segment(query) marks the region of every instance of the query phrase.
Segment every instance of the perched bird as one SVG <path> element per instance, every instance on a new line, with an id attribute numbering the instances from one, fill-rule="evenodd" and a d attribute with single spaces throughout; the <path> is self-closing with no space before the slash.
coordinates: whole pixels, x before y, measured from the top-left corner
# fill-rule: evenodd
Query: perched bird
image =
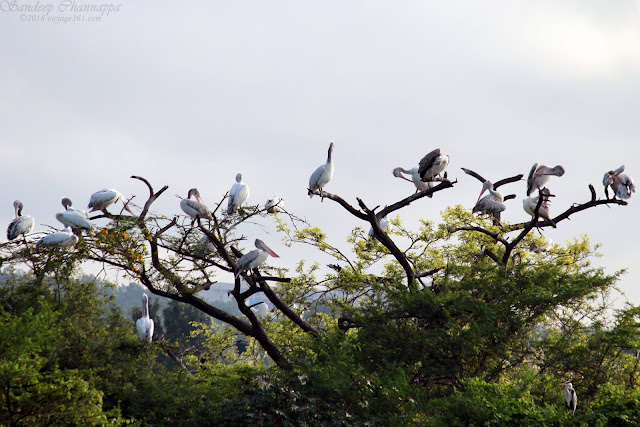
<path id="1" fill-rule="evenodd" d="M 283 209 L 284 202 L 279 196 L 275 195 L 274 196 L 266 201 L 265 205 L 265 209 L 266 209 L 268 213 L 274 214 L 283 210 Z"/>
<path id="2" fill-rule="evenodd" d="M 201 218 L 206 219 L 213 220 L 213 216 L 205 204 L 203 203 L 198 190 L 195 187 L 189 190 L 187 199 L 181 199 L 180 205 L 181 209 L 188 215 L 192 218 L 191 225 L 193 226 L 197 218 Z M 193 195 L 194 199 L 190 199 Z"/>
<path id="3" fill-rule="evenodd" d="M 39 240 L 36 244 L 36 248 L 53 248 L 60 247 L 62 248 L 75 246 L 79 240 L 78 236 L 73 233 L 71 227 L 67 227 L 60 231 L 55 232 L 51 233 Z"/>
<path id="4" fill-rule="evenodd" d="M 418 171 L 420 167 L 415 167 L 407 170 L 401 167 L 396 167 L 392 172 L 393 176 L 406 180 L 413 183 L 416 189 L 416 193 L 433 187 L 436 184 L 432 181 L 422 181 Z M 406 178 L 403 173 L 411 176 L 411 179 Z M 428 193 L 427 197 L 431 198 L 433 195 Z"/>
<path id="5" fill-rule="evenodd" d="M 86 212 L 72 208 L 72 201 L 68 198 L 62 198 L 62 204 L 65 209 L 65 212 L 59 213 L 56 214 L 56 219 L 67 227 L 71 227 L 75 234 L 79 234 L 83 230 L 90 230 L 92 227 L 88 221 Z"/>
<path id="6" fill-rule="evenodd" d="M 15 200 L 13 203 L 15 214 L 15 218 L 9 224 L 7 230 L 7 236 L 8 240 L 12 240 L 16 239 L 19 235 L 25 235 L 29 233 L 33 230 L 35 223 L 34 218 L 28 215 L 22 215 L 23 203 L 19 200 Z"/>
<path id="7" fill-rule="evenodd" d="M 136 327 L 138 334 L 141 339 L 152 341 L 154 330 L 154 320 L 150 318 L 148 304 L 148 298 L 147 294 L 143 294 L 142 299 L 142 317 L 136 321 Z"/>
<path id="8" fill-rule="evenodd" d="M 625 169 L 625 165 L 623 165 L 615 170 L 610 171 L 606 173 L 603 178 L 603 182 L 606 197 L 609 198 L 608 187 L 611 187 L 614 193 L 614 198 L 615 196 L 626 200 L 630 198 L 632 193 L 636 191 L 635 185 L 633 179 L 627 175 L 622 173 Z"/>
<path id="9" fill-rule="evenodd" d="M 123 203 L 124 209 L 133 215 L 135 215 L 128 206 L 128 203 L 125 203 L 124 199 L 122 194 L 116 190 L 112 189 L 103 189 L 91 195 L 89 205 L 88 203 L 89 212 L 100 211 L 106 214 L 107 212 L 107 207 L 115 203 L 119 200 Z"/>
<path id="10" fill-rule="evenodd" d="M 205 253 L 209 253 L 215 251 L 215 246 L 209 239 L 207 235 L 203 235 L 198 241 L 198 246 L 201 251 Z"/>
<path id="11" fill-rule="evenodd" d="M 241 182 L 242 178 L 241 173 L 238 173 L 235 178 L 236 182 L 233 184 L 228 197 L 228 203 L 227 214 L 231 215 L 238 210 L 241 206 L 247 199 L 249 195 L 249 188 L 247 184 Z"/>
<path id="12" fill-rule="evenodd" d="M 472 211 L 473 213 L 478 212 L 484 212 L 490 214 L 494 219 L 494 225 L 498 225 L 500 221 L 500 213 L 506 209 L 503 196 L 500 192 L 494 190 L 493 185 L 490 181 L 485 181 L 483 184 L 482 190 Z M 482 195 L 486 190 L 490 193 L 483 198 Z"/>
<path id="13" fill-rule="evenodd" d="M 332 153 L 334 148 L 334 144 L 335 143 L 331 142 L 328 151 L 328 155 L 326 163 L 318 167 L 312 174 L 309 180 L 308 194 L 312 198 L 315 191 L 319 190 L 322 199 L 324 196 L 323 189 L 328 183 L 331 179 L 333 174 L 333 170 Z"/>
<path id="14" fill-rule="evenodd" d="M 264 263 L 269 255 L 278 258 L 279 256 L 272 250 L 260 239 L 256 239 L 255 242 L 256 249 L 253 250 L 242 256 L 237 262 L 235 275 L 236 279 L 242 272 L 250 270 Z"/>
<path id="15" fill-rule="evenodd" d="M 543 199 L 538 210 L 538 215 L 542 218 L 549 221 L 554 228 L 556 228 L 556 224 L 554 222 L 551 218 L 548 204 L 549 202 L 549 197 L 551 197 L 549 190 L 545 188 L 541 191 Z M 527 213 L 533 217 L 535 216 L 535 210 L 537 205 L 540 198 L 540 194 L 536 196 L 527 198 L 523 200 L 523 208 Z"/>
<path id="16" fill-rule="evenodd" d="M 545 185 L 550 179 L 554 175 L 559 177 L 565 174 L 565 170 L 560 164 L 552 168 L 544 165 L 539 166 L 536 162 L 531 169 L 529 175 L 527 179 L 527 196 L 531 195 L 533 191 L 542 189 Z"/>
<path id="17" fill-rule="evenodd" d="M 389 220 L 386 215 L 385 216 L 381 218 L 379 223 L 380 227 L 383 231 L 388 229 L 390 224 Z M 368 233 L 368 240 L 370 241 L 365 244 L 366 249 L 371 249 L 371 239 L 375 238 L 375 234 L 372 226 L 369 230 Z"/>
<path id="18" fill-rule="evenodd" d="M 422 181 L 432 181 L 437 176 L 441 174 L 449 163 L 449 156 L 442 154 L 439 148 L 432 151 L 422 158 L 419 163 L 419 169 L 418 171 Z"/>
<path id="19" fill-rule="evenodd" d="M 577 396 L 575 391 L 570 381 L 566 381 L 564 384 L 564 397 L 565 403 L 568 409 L 574 414 L 577 406 Z"/>

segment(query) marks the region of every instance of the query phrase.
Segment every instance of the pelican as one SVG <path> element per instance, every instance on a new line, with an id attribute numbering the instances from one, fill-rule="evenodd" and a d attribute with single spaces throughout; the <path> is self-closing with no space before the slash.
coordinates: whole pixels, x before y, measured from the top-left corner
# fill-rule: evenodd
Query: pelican
<path id="1" fill-rule="evenodd" d="M 568 409 L 574 414 L 577 406 L 577 396 L 575 391 L 570 381 L 566 381 L 564 384 L 564 397 L 565 403 Z"/>
<path id="2" fill-rule="evenodd" d="M 472 211 L 473 213 L 478 212 L 484 212 L 490 214 L 494 219 L 494 225 L 500 221 L 500 213 L 506 209 L 503 196 L 499 191 L 494 191 L 493 184 L 489 181 L 485 181 L 483 184 L 482 190 Z M 489 191 L 488 195 L 482 198 L 481 197 L 487 189 Z"/>
<path id="3" fill-rule="evenodd" d="M 125 203 L 124 199 L 122 194 L 116 190 L 112 189 L 103 189 L 91 195 L 89 205 L 88 203 L 88 208 L 91 208 L 89 212 L 100 211 L 107 214 L 106 208 L 111 205 L 116 203 L 118 200 L 122 201 L 125 210 L 126 210 L 133 215 L 135 215 L 128 206 L 128 203 Z"/>
<path id="4" fill-rule="evenodd" d="M 255 242 L 256 249 L 253 250 L 242 256 L 237 262 L 235 275 L 236 279 L 242 272 L 250 270 L 262 264 L 267 259 L 268 255 L 278 258 L 279 256 L 272 250 L 260 239 L 256 239 Z"/>
<path id="5" fill-rule="evenodd" d="M 309 180 L 308 195 L 312 198 L 315 191 L 319 190 L 322 199 L 324 197 L 323 188 L 328 184 L 332 177 L 334 169 L 332 159 L 332 153 L 334 148 L 334 144 L 335 143 L 331 142 L 329 147 L 328 152 L 327 162 L 316 169 L 311 176 Z"/>
<path id="6" fill-rule="evenodd" d="M 36 248 L 72 247 L 76 245 L 79 239 L 72 231 L 71 227 L 66 227 L 65 229 L 49 234 L 41 239 L 36 243 Z"/>
<path id="7" fill-rule="evenodd" d="M 216 247 L 213 243 L 209 241 L 209 239 L 207 235 L 203 235 L 198 241 L 198 247 L 201 251 L 205 253 L 209 253 L 215 251 Z"/>
<path id="8" fill-rule="evenodd" d="M 12 240 L 16 239 L 20 235 L 25 235 L 29 233 L 33 230 L 35 223 L 34 218 L 28 215 L 22 215 L 23 203 L 19 200 L 15 200 L 13 203 L 15 213 L 15 217 L 9 224 L 7 230 L 7 236 L 8 240 Z"/>
<path id="9" fill-rule="evenodd" d="M 80 232 L 83 230 L 90 230 L 92 227 L 88 221 L 86 212 L 72 208 L 72 201 L 68 198 L 63 198 L 61 203 L 65 209 L 65 212 L 59 213 L 56 214 L 56 219 L 67 227 L 71 227 L 74 233 Z"/>
<path id="10" fill-rule="evenodd" d="M 279 196 L 275 195 L 274 196 L 266 201 L 265 205 L 265 209 L 266 209 L 268 213 L 274 214 L 283 211 L 282 207 L 284 203 L 282 199 Z"/>
<path id="11" fill-rule="evenodd" d="M 441 154 L 439 147 L 429 153 L 420 160 L 419 165 L 419 174 L 423 182 L 424 181 L 431 181 L 442 173 L 448 164 L 449 160 L 449 156 L 447 155 Z"/>
<path id="12" fill-rule="evenodd" d="M 549 221 L 554 228 L 556 228 L 556 224 L 554 222 L 551 218 L 548 203 L 550 195 L 551 197 L 549 190 L 545 188 L 546 189 L 541 190 L 543 197 L 543 199 L 538 210 L 538 215 L 542 218 Z M 535 209 L 539 201 L 540 195 L 535 196 L 527 198 L 523 200 L 523 208 L 527 213 L 533 217 L 535 216 Z"/>
<path id="13" fill-rule="evenodd" d="M 242 178 L 241 173 L 238 173 L 235 178 L 236 181 L 233 185 L 229 193 L 228 199 L 228 203 L 227 214 L 231 215 L 246 201 L 249 195 L 249 188 L 247 184 L 241 182 Z"/>
<path id="14" fill-rule="evenodd" d="M 609 198 L 608 187 L 610 186 L 614 193 L 614 198 L 615 196 L 626 200 L 630 198 L 632 193 L 636 191 L 635 185 L 633 179 L 627 175 L 622 173 L 625 169 L 625 165 L 623 165 L 615 170 L 610 171 L 606 173 L 603 178 L 603 183 L 605 190 L 606 197 Z"/>
<path id="15" fill-rule="evenodd" d="M 195 187 L 189 190 L 187 199 L 181 199 L 180 205 L 181 209 L 188 215 L 192 218 L 191 225 L 193 225 L 198 217 L 213 220 L 213 216 L 205 204 L 203 203 L 198 190 Z M 192 195 L 195 199 L 191 200 Z"/>
<path id="16" fill-rule="evenodd" d="M 433 187 L 436 184 L 432 181 L 422 181 L 418 171 L 419 170 L 418 166 L 407 170 L 401 167 L 396 167 L 392 172 L 393 176 L 406 180 L 413 183 L 416 188 L 416 193 L 420 192 Z M 411 180 L 402 175 L 403 173 L 411 176 Z M 430 198 L 434 195 L 430 194 L 426 196 Z"/>
<path id="17" fill-rule="evenodd" d="M 531 169 L 527 181 L 527 196 L 529 196 L 533 191 L 542 189 L 549 180 L 554 175 L 559 177 L 566 173 L 564 169 L 560 164 L 552 168 L 544 165 L 539 166 L 536 162 Z"/>
<path id="18" fill-rule="evenodd" d="M 136 327 L 138 334 L 141 339 L 152 341 L 154 330 L 154 321 L 150 318 L 148 304 L 148 298 L 147 294 L 143 294 L 142 299 L 142 317 L 136 321 Z"/>
<path id="19" fill-rule="evenodd" d="M 390 224 L 389 220 L 386 215 L 384 217 L 380 219 L 379 225 L 382 230 L 386 230 L 388 229 Z M 368 232 L 368 240 L 371 240 L 375 235 L 373 228 L 371 226 Z M 371 249 L 371 243 L 369 242 L 365 245 L 366 249 Z"/>

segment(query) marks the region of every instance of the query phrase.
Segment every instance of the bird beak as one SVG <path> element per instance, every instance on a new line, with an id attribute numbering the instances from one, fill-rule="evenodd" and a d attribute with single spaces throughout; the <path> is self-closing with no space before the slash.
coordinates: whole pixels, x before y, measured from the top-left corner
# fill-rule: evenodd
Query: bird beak
<path id="1" fill-rule="evenodd" d="M 135 216 L 135 215 L 132 211 L 128 206 L 128 202 L 124 202 L 123 200 L 124 208 L 124 209 L 130 213 L 131 215 Z"/>
<path id="2" fill-rule="evenodd" d="M 264 245 L 265 250 L 273 257 L 278 258 L 279 258 L 279 255 L 278 255 L 265 244 Z"/>
<path id="3" fill-rule="evenodd" d="M 482 196 L 487 189 L 487 187 L 483 187 L 483 188 L 479 196 L 478 197 L 477 201 L 479 201 Z"/>

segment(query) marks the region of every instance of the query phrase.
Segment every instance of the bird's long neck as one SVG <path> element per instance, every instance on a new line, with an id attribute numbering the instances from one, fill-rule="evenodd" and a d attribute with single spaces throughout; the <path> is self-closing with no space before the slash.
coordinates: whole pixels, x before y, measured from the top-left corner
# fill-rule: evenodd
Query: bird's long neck
<path id="1" fill-rule="evenodd" d="M 142 306 L 142 316 L 144 317 L 148 317 L 149 315 L 148 303 L 148 299 L 145 299 L 145 300 Z"/>
<path id="2" fill-rule="evenodd" d="M 18 206 L 16 210 L 16 218 L 18 218 L 22 216 L 22 208 L 23 210 L 22 206 Z"/>
<path id="3" fill-rule="evenodd" d="M 333 146 L 330 146 L 330 147 L 328 151 L 327 164 L 330 164 L 332 161 L 332 156 Z"/>

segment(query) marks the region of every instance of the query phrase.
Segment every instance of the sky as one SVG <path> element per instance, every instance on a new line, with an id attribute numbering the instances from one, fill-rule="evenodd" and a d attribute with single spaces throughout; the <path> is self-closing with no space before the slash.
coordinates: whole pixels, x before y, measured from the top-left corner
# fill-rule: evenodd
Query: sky
<path id="1" fill-rule="evenodd" d="M 494 180 L 528 171 L 534 163 L 564 166 L 567 174 L 548 183 L 554 194 L 552 216 L 590 198 L 590 182 L 603 197 L 602 175 L 624 163 L 630 176 L 640 177 L 640 1 L 433 1 L 193 1 L 186 4 L 138 0 L 0 0 L 0 137 L 3 163 L 0 172 L 0 223 L 8 224 L 13 216 L 12 200 L 21 199 L 40 232 L 55 224 L 61 197 L 69 197 L 83 208 L 94 191 L 112 187 L 140 202 L 148 190 L 130 175 L 144 176 L 157 188 L 170 185 L 155 209 L 170 216 L 181 213 L 175 193 L 184 197 L 195 186 L 210 207 L 229 190 L 238 171 L 251 189 L 249 203 L 262 203 L 276 193 L 284 199 L 287 209 L 327 232 L 332 243 L 347 250 L 346 236 L 359 222 L 336 204 L 305 195 L 309 176 L 325 159 L 330 140 L 335 142 L 333 179 L 325 188 L 354 204 L 359 196 L 371 207 L 400 200 L 415 191 L 411 183 L 392 177 L 393 167 L 413 168 L 426 153 L 437 147 L 450 156 L 449 178 L 459 180 L 455 187 L 413 204 L 398 213 L 407 226 L 417 225 L 420 218 L 437 220 L 442 209 L 459 203 L 472 208 L 482 185 L 461 171 L 464 166 Z M 597 207 L 573 216 L 544 234 L 558 243 L 587 233 L 604 256 L 593 262 L 611 272 L 628 269 L 619 285 L 631 303 L 640 304 L 640 230 L 637 223 L 640 194 L 633 196 L 628 206 Z M 507 203 L 504 220 L 521 223 L 529 217 L 522 209 L 525 181 L 508 187 L 519 196 Z M 257 231 L 282 258 L 271 263 L 276 266 L 293 266 L 300 253 Z"/>

